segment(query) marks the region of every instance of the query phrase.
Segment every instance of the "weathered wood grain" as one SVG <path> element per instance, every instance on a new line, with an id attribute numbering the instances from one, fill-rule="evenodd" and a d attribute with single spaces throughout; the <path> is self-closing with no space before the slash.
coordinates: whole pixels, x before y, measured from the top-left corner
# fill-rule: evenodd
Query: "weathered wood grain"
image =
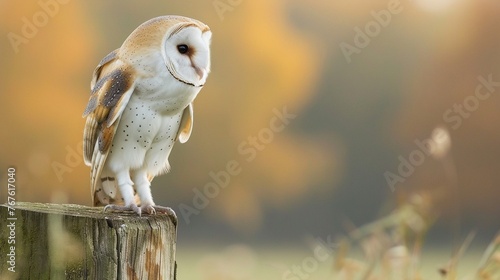
<path id="1" fill-rule="evenodd" d="M 67 204 L 25 203 L 16 203 L 14 216 L 9 215 L 9 208 L 5 205 L 0 205 L 0 218 L 2 226 L 0 230 L 0 279 L 175 279 L 175 259 L 177 218 L 162 214 L 138 216 L 134 214 L 103 213 L 101 208 Z M 7 262 L 13 245 L 15 246 L 15 272 L 9 271 Z M 9 236 L 12 232 L 8 225 L 15 221 L 15 244 L 8 244 Z M 18 220 L 7 220 L 14 217 Z"/>

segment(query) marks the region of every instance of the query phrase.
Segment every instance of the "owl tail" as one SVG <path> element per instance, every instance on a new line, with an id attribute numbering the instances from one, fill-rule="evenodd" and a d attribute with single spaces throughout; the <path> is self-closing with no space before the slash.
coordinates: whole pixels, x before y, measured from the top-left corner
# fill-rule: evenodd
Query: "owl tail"
<path id="1" fill-rule="evenodd" d="M 103 172 L 100 181 L 100 187 L 98 187 L 95 196 L 99 201 L 98 205 L 121 204 L 122 200 L 120 193 L 118 188 L 116 179 L 109 174 L 109 176 Z"/>
<path id="2" fill-rule="evenodd" d="M 101 183 L 103 191 L 104 191 L 105 195 L 109 196 L 110 199 L 115 199 L 116 196 L 118 191 L 117 185 L 116 181 L 114 177 L 102 177 L 101 180 L 102 183 Z"/>
<path id="3" fill-rule="evenodd" d="M 123 198 L 119 190 L 117 181 L 113 174 L 114 173 L 108 173 L 103 170 L 102 175 L 99 181 L 100 185 L 94 195 L 95 199 L 94 201 L 99 201 L 94 206 L 104 206 L 109 204 L 122 205 L 124 204 Z M 140 199 L 138 195 L 136 190 L 134 188 L 135 203 L 140 206 Z"/>

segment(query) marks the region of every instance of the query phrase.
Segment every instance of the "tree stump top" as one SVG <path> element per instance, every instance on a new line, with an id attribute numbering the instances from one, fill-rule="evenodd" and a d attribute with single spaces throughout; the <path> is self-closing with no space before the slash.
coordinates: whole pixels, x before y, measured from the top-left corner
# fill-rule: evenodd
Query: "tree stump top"
<path id="1" fill-rule="evenodd" d="M 131 213 L 123 212 L 117 213 L 109 211 L 105 212 L 103 211 L 103 207 L 91 207 L 83 205 L 73 204 L 60 204 L 48 203 L 26 202 L 17 202 L 14 208 L 20 210 L 31 211 L 49 214 L 57 214 L 98 219 L 115 220 L 124 220 L 128 221 L 140 219 L 144 219 L 163 220 L 167 218 L 177 227 L 177 217 L 159 214 L 157 215 L 142 215 L 140 218 L 137 214 L 130 212 Z M 7 207 L 5 204 L 0 206 Z"/>
<path id="2" fill-rule="evenodd" d="M 18 202 L 13 208 L 0 204 L 0 220 L 6 221 L 13 226 L 0 228 L 0 239 L 5 240 L 13 239 L 15 243 L 1 247 L 2 255 L 11 254 L 12 264 L 0 266 L 0 279 L 175 279 L 176 223 L 176 217 L 163 214 L 138 216 L 134 213 L 125 213 L 103 212 L 103 207 L 93 207 L 71 204 L 61 204 Z"/>

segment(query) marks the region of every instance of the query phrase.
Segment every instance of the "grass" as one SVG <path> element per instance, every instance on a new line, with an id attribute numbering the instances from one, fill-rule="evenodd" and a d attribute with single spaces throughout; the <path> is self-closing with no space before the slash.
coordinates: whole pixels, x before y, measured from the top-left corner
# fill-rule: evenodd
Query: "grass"
<path id="1" fill-rule="evenodd" d="M 456 247 L 453 251 L 449 248 L 430 246 L 424 246 L 428 231 L 437 220 L 433 213 L 431 198 L 421 195 L 413 195 L 408 200 L 386 216 L 358 228 L 353 227 L 347 235 L 336 240 L 334 250 L 328 254 L 327 258 L 319 258 L 315 251 L 321 246 L 313 237 L 308 240 L 309 248 L 305 249 L 298 246 L 270 246 L 252 247 L 242 244 L 219 246 L 191 247 L 179 246 L 177 254 L 179 279 L 222 280 L 271 279 L 296 280 L 423 280 L 431 279 L 454 280 L 500 280 L 500 233 L 485 248 L 471 247 L 475 234 L 470 232 Z"/>
<path id="2" fill-rule="evenodd" d="M 340 246 L 335 261 L 336 279 L 355 280 L 374 280 L 401 279 L 416 280 L 425 279 L 422 274 L 422 262 L 428 255 L 424 250 L 424 241 L 428 230 L 436 219 L 430 214 L 432 213 L 429 200 L 415 194 L 409 201 L 387 216 L 374 222 L 354 230 L 348 235 L 339 241 Z M 458 269 L 461 262 L 467 253 L 475 234 L 471 232 L 458 246 L 448 261 L 440 267 L 434 267 L 440 275 L 436 275 L 431 279 L 458 280 L 489 280 L 500 279 L 500 233 L 492 240 L 482 255 L 476 269 L 467 271 L 466 275 L 460 275 Z M 349 257 L 350 248 L 358 245 L 362 251 L 362 260 Z M 470 260 L 466 263 L 470 268 Z"/>
<path id="3" fill-rule="evenodd" d="M 454 248 L 450 253 L 449 249 L 424 246 L 428 231 L 437 220 L 436 212 L 432 195 L 420 194 L 413 194 L 388 215 L 368 224 L 358 228 L 352 226 L 347 235 L 336 240 L 336 249 L 320 256 L 317 252 L 321 245 L 312 238 L 309 242 L 311 248 L 307 251 L 299 250 L 295 247 L 278 247 L 254 248 L 244 245 L 231 245 L 222 249 L 213 247 L 194 247 L 187 249 L 180 246 L 177 256 L 180 279 L 225 280 L 268 279 L 299 280 L 423 280 L 431 279 L 454 280 L 500 280 L 500 233 L 495 236 L 485 250 L 470 248 L 475 235 L 473 231 L 460 241 L 460 213 L 458 175 L 451 152 L 451 138 L 449 133 L 444 127 L 436 127 L 429 140 L 431 156 L 442 164 L 444 174 L 448 183 L 441 191 L 453 195 L 452 221 L 453 233 L 450 237 Z M 183 266 L 191 269 L 183 270 Z"/>
<path id="4" fill-rule="evenodd" d="M 351 230 L 349 234 L 337 240 L 335 250 L 325 259 L 319 260 L 314 254 L 319 245 L 311 237 L 308 243 L 310 248 L 304 248 L 300 246 L 261 246 L 253 247 L 243 244 L 178 247 L 177 258 L 179 279 L 222 280 L 271 279 L 296 280 L 420 280 L 434 279 L 451 280 L 500 280 L 500 233 L 495 237 L 484 250 L 477 246 L 470 248 L 475 234 L 471 232 L 460 244 L 453 254 L 449 248 L 424 245 L 427 231 L 435 221 L 427 199 L 415 195 L 409 201 L 396 209 L 385 217 L 361 227 Z M 303 275 L 294 272 L 293 267 L 300 267 Z M 316 264 L 309 261 L 316 259 Z"/>

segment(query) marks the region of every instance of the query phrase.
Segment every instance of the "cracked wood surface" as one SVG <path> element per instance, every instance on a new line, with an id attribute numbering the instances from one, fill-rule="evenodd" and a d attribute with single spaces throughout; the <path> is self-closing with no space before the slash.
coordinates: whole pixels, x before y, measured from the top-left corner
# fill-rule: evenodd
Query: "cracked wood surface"
<path id="1" fill-rule="evenodd" d="M 16 203 L 13 216 L 9 213 L 13 210 L 6 205 L 0 205 L 0 220 L 7 225 L 14 222 L 15 244 L 8 244 L 8 239 L 12 232 L 6 225 L 0 228 L 0 259 L 4 261 L 11 250 L 10 246 L 15 245 L 15 272 L 9 271 L 5 261 L 0 266 L 0 279 L 175 279 L 175 259 L 177 218 L 162 214 L 137 216 L 133 214 L 102 212 L 102 207 L 91 207 L 70 204 L 24 203 Z M 7 218 L 18 218 L 13 220 Z"/>

